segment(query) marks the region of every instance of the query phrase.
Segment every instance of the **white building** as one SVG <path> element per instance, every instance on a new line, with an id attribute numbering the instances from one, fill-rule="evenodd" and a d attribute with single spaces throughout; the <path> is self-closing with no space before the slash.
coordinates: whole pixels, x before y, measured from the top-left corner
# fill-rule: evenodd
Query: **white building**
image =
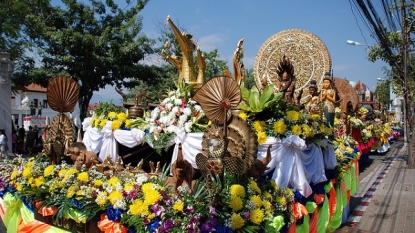
<path id="1" fill-rule="evenodd" d="M 14 69 L 13 64 L 9 58 L 9 54 L 5 51 L 0 49 L 0 128 L 5 130 L 7 138 L 11 139 L 11 111 L 10 104 L 9 100 L 11 91 L 11 83 L 10 76 Z M 9 148 L 11 144 L 10 142 Z"/>
<path id="2" fill-rule="evenodd" d="M 13 122 L 14 124 L 19 126 L 23 125 L 27 131 L 30 125 L 36 125 L 40 128 L 44 128 L 46 124 L 51 122 L 58 113 L 50 108 L 47 101 L 47 89 L 36 84 L 31 84 L 16 92 L 11 94 L 11 110 Z M 77 103 L 74 110 L 70 115 L 71 119 L 73 116 L 74 122 L 80 128 L 79 112 L 79 108 Z"/>

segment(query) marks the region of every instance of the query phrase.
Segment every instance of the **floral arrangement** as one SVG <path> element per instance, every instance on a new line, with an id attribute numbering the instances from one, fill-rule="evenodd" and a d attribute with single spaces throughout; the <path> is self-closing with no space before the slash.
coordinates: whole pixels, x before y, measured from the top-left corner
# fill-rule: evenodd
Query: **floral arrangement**
<path id="1" fill-rule="evenodd" d="M 298 110 L 298 108 L 281 99 L 281 95 L 275 95 L 274 90 L 272 84 L 260 95 L 255 85 L 249 92 L 243 87 L 241 86 L 243 101 L 238 107 L 240 109 L 239 116 L 243 119 L 247 120 L 253 127 L 258 137 L 258 142 L 261 146 L 267 139 L 267 137 L 275 137 L 284 138 L 291 135 L 297 135 L 306 140 L 311 140 L 326 135 L 330 135 L 333 133 L 333 129 L 324 124 L 323 120 L 319 114 L 314 114 L 304 113 Z"/>
<path id="2" fill-rule="evenodd" d="M 139 128 L 146 132 L 145 141 L 151 144 L 153 148 L 158 149 L 163 148 L 168 149 L 172 142 L 175 136 L 175 129 L 183 130 L 187 133 L 194 132 L 201 132 L 206 128 L 207 124 L 198 123 L 205 115 L 200 105 L 189 97 L 193 86 L 187 86 L 184 82 L 176 84 L 178 90 L 168 91 L 168 97 L 162 100 L 158 107 L 151 111 L 146 113 Z"/>
<path id="3" fill-rule="evenodd" d="M 145 174 L 135 174 L 127 169 L 118 173 L 105 175 L 97 171 L 94 166 L 90 171 L 82 167 L 79 171 L 71 165 L 64 164 L 56 165 L 49 164 L 44 154 L 28 160 L 22 158 L 19 165 L 15 165 L 8 181 L 8 188 L 16 197 L 21 198 L 30 206 L 52 210 L 54 217 L 70 219 L 84 223 L 93 217 L 99 215 L 102 221 L 113 221 L 112 227 L 119 229 L 123 232 L 177 232 L 223 232 L 248 232 L 257 232 L 261 230 L 268 232 L 277 232 L 283 227 L 287 227 L 296 220 L 293 214 L 294 194 L 290 188 L 281 188 L 273 181 L 266 181 L 258 182 L 250 178 L 244 177 L 239 180 L 229 174 L 225 174 L 223 179 L 216 179 L 211 182 L 210 190 L 218 190 L 218 192 L 208 192 L 205 179 L 197 180 L 192 190 L 187 186 L 181 186 L 176 193 L 172 186 L 167 184 L 167 169 L 159 176 L 149 176 Z M 103 229 L 106 225 L 100 230 L 107 231 L 112 229 Z"/>
<path id="4" fill-rule="evenodd" d="M 108 122 L 111 121 L 111 128 L 114 130 L 122 128 L 129 128 L 131 123 L 132 122 L 128 119 L 128 115 L 123 107 L 114 105 L 111 100 L 111 102 L 102 102 L 98 105 L 100 106 L 94 110 L 94 113 L 90 120 L 90 125 L 100 130 L 104 127 L 105 127 Z"/>
<path id="5" fill-rule="evenodd" d="M 360 157 L 360 153 L 358 149 L 357 148 L 358 143 L 353 137 L 349 135 L 344 135 L 346 136 L 340 136 L 336 137 L 333 141 L 333 145 L 335 149 L 336 158 L 338 163 L 335 170 L 336 170 L 336 176 L 338 181 L 342 181 L 342 179 L 344 176 L 352 159 L 357 159 Z"/>
<path id="6" fill-rule="evenodd" d="M 369 127 L 369 128 L 370 129 L 366 128 L 361 131 L 362 138 L 362 142 L 364 143 L 367 143 L 373 136 L 371 129 L 373 127 Z"/>
<path id="7" fill-rule="evenodd" d="M 365 125 L 364 124 L 360 119 L 356 117 L 352 117 L 348 116 L 349 120 L 351 123 L 351 124 L 354 128 L 363 129 Z"/>

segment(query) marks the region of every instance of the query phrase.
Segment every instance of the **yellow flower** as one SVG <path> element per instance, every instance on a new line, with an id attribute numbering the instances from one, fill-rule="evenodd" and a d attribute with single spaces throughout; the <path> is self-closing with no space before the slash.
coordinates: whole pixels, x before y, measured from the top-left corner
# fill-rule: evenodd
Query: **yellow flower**
<path id="1" fill-rule="evenodd" d="M 153 185 L 153 183 L 146 183 L 142 185 L 141 188 L 144 194 L 152 190 L 154 190 Z"/>
<path id="2" fill-rule="evenodd" d="M 253 210 L 252 211 L 250 217 L 250 221 L 255 224 L 259 225 L 264 219 L 264 215 L 263 211 L 258 208 L 257 208 Z"/>
<path id="3" fill-rule="evenodd" d="M 121 183 L 121 181 L 116 177 L 114 176 L 110 178 L 107 182 L 107 183 L 111 185 L 113 189 L 114 189 L 118 186 L 116 185 Z"/>
<path id="4" fill-rule="evenodd" d="M 120 123 L 122 122 L 118 120 L 114 120 L 113 122 L 112 120 L 112 130 L 116 130 L 120 128 L 122 123 Z"/>
<path id="5" fill-rule="evenodd" d="M 29 167 L 27 167 L 23 169 L 23 173 L 22 174 L 24 178 L 29 178 L 31 175 L 31 168 Z"/>
<path id="6" fill-rule="evenodd" d="M 233 212 L 237 212 L 243 208 L 243 203 L 241 198 L 237 196 L 233 195 L 232 194 L 229 202 L 229 207 L 233 209 L 232 210 Z"/>
<path id="7" fill-rule="evenodd" d="M 278 133 L 279 134 L 285 134 L 287 126 L 285 124 L 282 120 L 280 120 L 275 123 L 274 124 L 274 131 Z"/>
<path id="8" fill-rule="evenodd" d="M 247 118 L 247 114 L 245 112 L 241 111 L 241 113 L 240 111 L 238 115 L 241 119 L 246 120 Z"/>
<path id="9" fill-rule="evenodd" d="M 302 127 L 304 134 L 306 137 L 307 138 L 313 137 L 314 135 L 314 133 L 311 127 L 306 124 L 303 124 Z"/>
<path id="10" fill-rule="evenodd" d="M 94 127 L 96 128 L 101 125 L 99 124 L 101 123 L 99 119 L 96 119 L 94 122 Z"/>
<path id="11" fill-rule="evenodd" d="M 296 135 L 300 135 L 302 133 L 301 126 L 299 125 L 296 125 L 292 126 L 292 130 L 291 128 L 292 133 Z"/>
<path id="12" fill-rule="evenodd" d="M 256 132 L 257 131 L 264 131 L 265 129 L 266 123 L 263 121 L 255 121 L 253 124 L 253 126 Z"/>
<path id="13" fill-rule="evenodd" d="M 11 175 L 11 180 L 13 180 L 17 178 L 18 174 L 17 170 L 13 170 L 12 174 Z"/>
<path id="14" fill-rule="evenodd" d="M 75 186 L 70 186 L 67 191 L 67 198 L 72 198 L 75 194 L 75 190 L 79 187 Z"/>
<path id="15" fill-rule="evenodd" d="M 35 186 L 38 187 L 40 187 L 44 182 L 44 177 L 42 176 L 40 176 L 36 178 L 34 182 L 35 182 Z"/>
<path id="16" fill-rule="evenodd" d="M 125 183 L 124 185 L 124 189 L 122 189 L 126 192 L 129 192 L 134 189 L 134 185 L 130 183 Z"/>
<path id="17" fill-rule="evenodd" d="M 264 144 L 267 140 L 267 136 L 265 132 L 263 131 L 257 131 L 258 143 L 260 145 Z"/>
<path id="18" fill-rule="evenodd" d="M 256 182 L 252 179 L 250 179 L 249 182 L 248 188 L 255 192 L 255 193 L 260 194 L 261 194 L 261 191 Z"/>
<path id="19" fill-rule="evenodd" d="M 131 126 L 131 121 L 127 119 L 125 122 L 125 126 L 126 128 L 130 128 Z"/>
<path id="20" fill-rule="evenodd" d="M 104 206 L 107 202 L 108 201 L 107 192 L 105 191 L 103 192 L 98 192 L 98 194 L 95 200 L 96 203 L 100 206 Z"/>
<path id="21" fill-rule="evenodd" d="M 149 205 L 153 205 L 154 204 L 161 198 L 161 194 L 156 190 L 152 190 L 147 192 L 144 194 L 144 202 Z"/>
<path id="22" fill-rule="evenodd" d="M 18 191 L 22 191 L 23 187 L 19 182 L 16 186 L 16 190 Z"/>
<path id="23" fill-rule="evenodd" d="M 256 208 L 258 208 L 262 206 L 262 201 L 260 197 L 261 196 L 256 195 L 252 195 L 251 197 L 250 195 L 250 201 L 254 203 Z"/>
<path id="24" fill-rule="evenodd" d="M 119 114 L 118 112 L 117 119 L 121 121 L 126 121 L 126 120 L 128 116 L 126 113 L 122 112 L 120 112 Z"/>
<path id="25" fill-rule="evenodd" d="M 299 120 L 301 115 L 301 113 L 297 111 L 287 111 L 287 119 L 291 121 L 295 121 L 294 122 Z"/>
<path id="26" fill-rule="evenodd" d="M 263 193 L 264 200 L 265 199 L 271 201 L 273 200 L 273 198 L 271 194 L 272 193 L 270 193 L 266 191 Z"/>
<path id="27" fill-rule="evenodd" d="M 108 198 L 113 206 L 114 205 L 118 202 L 118 201 L 122 199 L 122 193 L 118 191 L 115 191 L 111 192 L 109 196 L 108 197 Z"/>
<path id="28" fill-rule="evenodd" d="M 311 116 L 310 114 L 308 118 L 315 121 L 320 121 L 321 119 L 320 115 L 318 114 L 311 114 Z"/>
<path id="29" fill-rule="evenodd" d="M 133 204 L 129 206 L 129 209 L 132 215 L 140 215 L 145 214 L 143 215 L 148 215 L 149 211 L 148 210 L 148 205 L 144 204 L 145 203 L 142 200 L 138 199 L 135 200 L 134 200 Z"/>
<path id="30" fill-rule="evenodd" d="M 276 203 L 280 206 L 282 206 L 286 204 L 286 200 L 285 196 L 278 196 L 276 199 Z"/>
<path id="31" fill-rule="evenodd" d="M 117 117 L 117 113 L 113 112 L 109 112 L 108 114 L 108 118 L 111 119 L 115 119 Z"/>
<path id="32" fill-rule="evenodd" d="M 84 182 L 88 180 L 89 178 L 88 172 L 82 172 L 79 174 L 78 175 L 77 179 L 80 181 Z"/>
<path id="33" fill-rule="evenodd" d="M 94 180 L 93 183 L 95 187 L 99 187 L 103 185 L 103 181 L 101 180 Z"/>
<path id="34" fill-rule="evenodd" d="M 184 207 L 183 204 L 184 203 L 180 200 L 179 200 L 173 205 L 173 209 L 175 213 L 182 212 Z"/>
<path id="35" fill-rule="evenodd" d="M 49 166 L 45 168 L 44 172 L 44 176 L 46 177 L 50 176 L 53 172 L 54 168 L 54 165 L 49 165 Z"/>
<path id="36" fill-rule="evenodd" d="M 246 194 L 245 193 L 245 189 L 242 185 L 236 184 L 235 184 L 230 187 L 230 194 L 233 195 L 238 196 L 244 198 Z"/>
<path id="37" fill-rule="evenodd" d="M 103 119 L 100 123 L 99 126 L 104 127 L 105 127 L 108 121 L 107 119 Z"/>
<path id="38" fill-rule="evenodd" d="M 232 230 L 236 230 L 242 228 L 244 226 L 245 222 L 243 218 L 238 214 L 237 213 L 233 213 L 231 218 L 232 222 L 231 230 L 232 228 Z"/>

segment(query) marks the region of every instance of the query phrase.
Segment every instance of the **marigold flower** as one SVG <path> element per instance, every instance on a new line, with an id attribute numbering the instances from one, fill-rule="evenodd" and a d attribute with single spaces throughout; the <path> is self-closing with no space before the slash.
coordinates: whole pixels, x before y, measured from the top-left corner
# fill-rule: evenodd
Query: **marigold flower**
<path id="1" fill-rule="evenodd" d="M 230 194 L 233 195 L 238 196 L 244 198 L 246 194 L 245 193 L 245 189 L 242 185 L 236 184 L 235 184 L 230 187 Z"/>
<path id="2" fill-rule="evenodd" d="M 229 206 L 232 210 L 233 212 L 237 212 L 243 208 L 243 202 L 241 198 L 237 196 L 233 195 L 232 194 L 229 202 Z"/>
<path id="3" fill-rule="evenodd" d="M 114 130 L 120 129 L 122 122 L 118 120 L 114 120 L 114 122 L 113 120 L 111 126 L 113 131 Z"/>
<path id="4" fill-rule="evenodd" d="M 78 174 L 77 178 L 79 181 L 86 182 L 89 178 L 88 172 L 80 172 L 82 173 Z"/>
<path id="5" fill-rule="evenodd" d="M 275 123 L 274 124 L 274 131 L 279 134 L 285 134 L 287 127 L 284 122 L 285 121 L 280 120 Z"/>
<path id="6" fill-rule="evenodd" d="M 257 131 L 264 131 L 265 129 L 266 123 L 263 121 L 255 121 L 253 124 L 253 126 L 256 132 Z"/>
<path id="7" fill-rule="evenodd" d="M 184 207 L 183 204 L 184 203 L 180 200 L 179 200 L 173 205 L 173 209 L 175 213 L 182 212 Z"/>
<path id="8" fill-rule="evenodd" d="M 291 132 L 296 135 L 300 135 L 302 132 L 301 126 L 299 125 L 296 125 L 292 126 Z"/>
<path id="9" fill-rule="evenodd" d="M 247 118 L 247 114 L 245 112 L 241 111 L 241 113 L 240 111 L 238 115 L 241 119 L 246 120 Z"/>
<path id="10" fill-rule="evenodd" d="M 239 214 L 235 213 L 233 213 L 232 216 L 231 221 L 232 219 L 232 224 L 231 228 L 232 230 L 236 230 L 241 228 L 245 225 L 245 221 L 244 220 Z"/>
<path id="11" fill-rule="evenodd" d="M 262 201 L 261 197 L 260 197 L 257 195 L 253 195 L 251 196 L 250 197 L 250 201 L 254 203 L 256 208 L 258 208 L 262 206 Z"/>
<path id="12" fill-rule="evenodd" d="M 258 139 L 258 144 L 260 145 L 264 144 L 267 140 L 267 136 L 265 132 L 263 131 L 257 131 L 257 133 L 256 133 L 258 138 L 257 141 Z"/>
<path id="13" fill-rule="evenodd" d="M 264 214 L 262 210 L 258 208 L 257 208 L 253 210 L 252 211 L 250 217 L 250 221 L 255 224 L 259 225 L 264 219 Z"/>
<path id="14" fill-rule="evenodd" d="M 46 167 L 44 171 L 44 176 L 46 177 L 50 176 L 53 172 L 54 168 L 54 165 L 50 165 Z"/>
<path id="15" fill-rule="evenodd" d="M 297 121 L 300 119 L 301 113 L 297 111 L 287 111 L 287 118 L 288 120 L 296 122 Z"/>

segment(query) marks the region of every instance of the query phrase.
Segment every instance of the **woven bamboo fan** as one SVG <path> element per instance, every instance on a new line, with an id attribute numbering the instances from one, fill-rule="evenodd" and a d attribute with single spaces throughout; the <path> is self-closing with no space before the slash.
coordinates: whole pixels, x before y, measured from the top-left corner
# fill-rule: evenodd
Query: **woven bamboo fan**
<path id="1" fill-rule="evenodd" d="M 212 121 L 217 120 L 219 124 L 225 123 L 225 118 L 227 122 L 231 118 L 232 114 L 231 109 L 236 107 L 240 103 L 241 99 L 241 94 L 239 85 L 236 81 L 229 77 L 223 76 L 213 78 L 204 84 L 196 93 L 193 97 L 194 100 L 198 102 L 201 106 L 208 119 Z"/>
<path id="2" fill-rule="evenodd" d="M 54 110 L 60 112 L 60 113 L 65 112 L 71 112 L 74 108 L 79 98 L 79 87 L 77 82 L 73 79 L 68 76 L 57 76 L 52 79 L 48 85 L 47 90 L 47 97 L 49 106 Z"/>

